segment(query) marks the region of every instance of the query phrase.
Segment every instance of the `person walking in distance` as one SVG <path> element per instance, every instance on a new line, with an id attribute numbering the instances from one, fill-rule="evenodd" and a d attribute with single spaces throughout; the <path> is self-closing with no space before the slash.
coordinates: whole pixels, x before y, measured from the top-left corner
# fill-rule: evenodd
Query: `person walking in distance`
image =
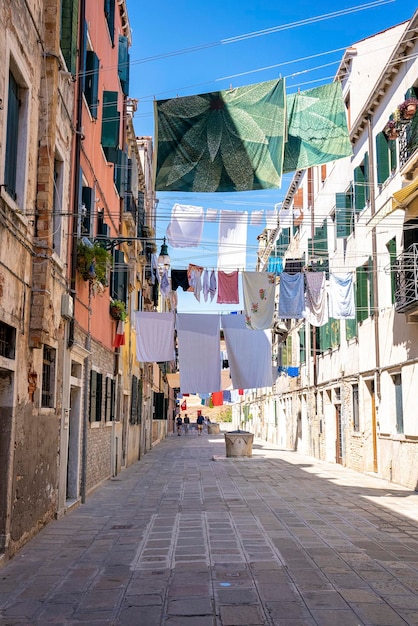
<path id="1" fill-rule="evenodd" d="M 177 421 L 177 433 L 179 437 L 181 434 L 181 429 L 183 421 L 181 416 L 179 415 L 177 418 L 176 423 Z"/>
<path id="2" fill-rule="evenodd" d="M 204 418 L 200 412 L 199 411 L 197 418 L 197 425 L 198 435 L 200 436 L 202 433 L 204 421 Z"/>
<path id="3" fill-rule="evenodd" d="M 184 417 L 184 430 L 186 435 L 188 434 L 190 422 L 190 417 L 189 419 L 187 412 Z"/>

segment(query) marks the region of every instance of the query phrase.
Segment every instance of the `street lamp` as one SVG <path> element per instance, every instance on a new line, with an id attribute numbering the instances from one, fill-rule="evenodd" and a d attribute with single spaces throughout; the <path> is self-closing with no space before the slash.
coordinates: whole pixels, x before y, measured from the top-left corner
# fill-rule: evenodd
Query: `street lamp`
<path id="1" fill-rule="evenodd" d="M 157 260 L 158 266 L 162 268 L 164 270 L 169 270 L 171 263 L 170 256 L 169 258 L 168 252 L 168 248 L 166 242 L 166 238 L 164 237 L 162 246 L 161 247 L 160 253 Z"/>

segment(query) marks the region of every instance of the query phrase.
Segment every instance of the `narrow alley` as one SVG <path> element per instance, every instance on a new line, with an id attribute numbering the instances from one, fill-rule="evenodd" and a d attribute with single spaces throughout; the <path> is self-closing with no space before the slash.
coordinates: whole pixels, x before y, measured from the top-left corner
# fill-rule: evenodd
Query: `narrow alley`
<path id="1" fill-rule="evenodd" d="M 47 526 L 0 570 L 0 625 L 31 624 L 151 626 L 253 626 L 270 625 L 299 626 L 418 625 L 418 494 L 371 476 L 367 476 L 256 440 L 252 458 L 225 458 L 224 434 L 198 436 L 194 432 L 180 437 L 172 435 L 153 448 L 142 460 L 100 486 L 86 503 Z"/>

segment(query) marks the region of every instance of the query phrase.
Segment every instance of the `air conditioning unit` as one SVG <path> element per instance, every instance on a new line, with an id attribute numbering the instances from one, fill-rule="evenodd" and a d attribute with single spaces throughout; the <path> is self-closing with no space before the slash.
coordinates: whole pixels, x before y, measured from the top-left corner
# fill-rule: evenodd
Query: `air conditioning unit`
<path id="1" fill-rule="evenodd" d="M 72 297 L 68 294 L 63 294 L 61 298 L 61 316 L 66 319 L 72 319 L 74 314 L 74 301 Z"/>

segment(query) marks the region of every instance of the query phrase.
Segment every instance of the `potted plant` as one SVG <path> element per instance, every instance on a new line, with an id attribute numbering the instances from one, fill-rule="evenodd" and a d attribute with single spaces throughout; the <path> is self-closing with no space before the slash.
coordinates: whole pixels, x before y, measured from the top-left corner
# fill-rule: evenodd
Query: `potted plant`
<path id="1" fill-rule="evenodd" d="M 383 130 L 384 134 L 389 138 L 387 139 L 393 140 L 399 137 L 399 128 L 397 122 L 394 120 L 389 120 L 386 124 Z"/>
<path id="2" fill-rule="evenodd" d="M 409 120 L 413 118 L 416 113 L 418 104 L 418 99 L 414 97 L 410 97 L 405 100 L 398 106 L 399 113 L 402 120 Z"/>
<path id="3" fill-rule="evenodd" d="M 127 316 L 126 307 L 125 302 L 116 299 L 110 301 L 109 312 L 112 318 L 118 321 L 125 321 Z"/>
<path id="4" fill-rule="evenodd" d="M 98 282 L 106 286 L 107 280 L 108 272 L 112 265 L 112 256 L 103 246 L 98 243 L 93 243 L 84 237 L 77 245 L 77 270 L 81 275 L 85 281 Z"/>

